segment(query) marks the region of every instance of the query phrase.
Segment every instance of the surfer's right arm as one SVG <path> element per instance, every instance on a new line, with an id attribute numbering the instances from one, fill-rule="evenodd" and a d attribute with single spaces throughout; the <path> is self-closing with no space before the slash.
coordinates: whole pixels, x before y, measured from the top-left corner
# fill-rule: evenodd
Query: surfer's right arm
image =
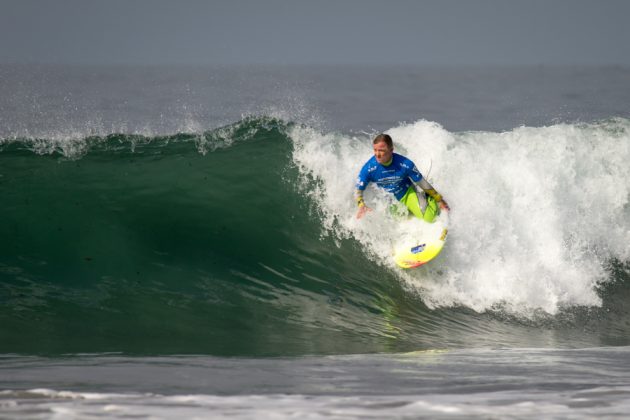
<path id="1" fill-rule="evenodd" d="M 371 180 L 370 175 L 368 170 L 368 166 L 370 161 L 368 161 L 361 169 L 357 178 L 355 188 L 355 200 L 358 207 L 357 219 L 362 218 L 367 212 L 372 210 L 365 204 L 363 197 L 363 192 Z"/>
<path id="2" fill-rule="evenodd" d="M 363 198 L 363 191 L 357 189 L 355 193 L 355 199 L 359 209 L 356 216 L 358 220 L 359 219 L 363 217 L 368 211 L 372 210 L 368 207 L 366 205 Z"/>

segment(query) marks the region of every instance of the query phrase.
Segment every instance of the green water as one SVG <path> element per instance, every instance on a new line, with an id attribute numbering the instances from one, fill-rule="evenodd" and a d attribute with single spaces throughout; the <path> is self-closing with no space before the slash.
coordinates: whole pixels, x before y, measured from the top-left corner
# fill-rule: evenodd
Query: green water
<path id="1" fill-rule="evenodd" d="M 0 261 L 2 311 L 0 315 L 0 352 L 88 352 L 119 351 L 156 353 L 207 352 L 220 354 L 337 352 L 366 345 L 381 347 L 382 330 L 373 325 L 375 339 L 330 322 L 336 315 L 352 326 L 365 311 L 379 313 L 379 296 L 397 287 L 391 276 L 383 283 L 371 280 L 374 268 L 352 244 L 343 254 L 330 238 L 322 240 L 312 205 L 297 193 L 297 170 L 289 164 L 290 144 L 282 128 L 271 121 L 271 127 L 256 126 L 254 136 L 230 133 L 240 142 L 224 148 L 219 133 L 209 133 L 203 138 L 182 135 L 171 138 L 147 139 L 122 136 L 89 140 L 89 152 L 69 158 L 58 153 L 36 155 L 26 141 L 3 149 L 1 188 L 3 198 Z M 344 296 L 355 285 L 352 295 Z"/>

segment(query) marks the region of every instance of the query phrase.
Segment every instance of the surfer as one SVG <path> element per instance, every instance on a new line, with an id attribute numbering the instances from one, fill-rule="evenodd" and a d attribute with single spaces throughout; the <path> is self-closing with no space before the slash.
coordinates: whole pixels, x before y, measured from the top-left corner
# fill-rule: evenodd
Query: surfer
<path id="1" fill-rule="evenodd" d="M 416 217 L 431 223 L 439 213 L 438 207 L 449 210 L 448 204 L 442 197 L 425 179 L 411 160 L 399 154 L 393 152 L 394 148 L 392 138 L 386 134 L 380 134 L 374 138 L 373 143 L 374 156 L 367 161 L 362 168 L 357 179 L 355 197 L 359 209 L 356 217 L 359 219 L 372 210 L 364 203 L 363 192 L 369 183 L 374 182 L 380 187 L 393 194 L 398 201 L 403 204 Z M 416 187 L 420 188 L 425 192 L 418 195 Z"/>

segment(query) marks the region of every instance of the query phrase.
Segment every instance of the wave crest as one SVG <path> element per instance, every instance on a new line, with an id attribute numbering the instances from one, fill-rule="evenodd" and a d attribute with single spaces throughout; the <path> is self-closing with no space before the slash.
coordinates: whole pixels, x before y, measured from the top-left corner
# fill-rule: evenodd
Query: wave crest
<path id="1" fill-rule="evenodd" d="M 79 159 L 91 152 L 139 152 L 149 149 L 163 148 L 170 144 L 181 145 L 194 145 L 198 152 L 202 154 L 229 147 L 237 143 L 253 139 L 260 132 L 284 132 L 289 124 L 277 118 L 262 116 L 249 116 L 237 122 L 209 130 L 197 132 L 182 132 L 169 135 L 156 135 L 149 133 L 115 133 L 103 135 L 86 135 L 82 133 L 53 133 L 45 137 L 15 137 L 0 139 L 0 152 L 11 152 L 26 151 L 41 155 L 59 155 L 66 158 Z"/>

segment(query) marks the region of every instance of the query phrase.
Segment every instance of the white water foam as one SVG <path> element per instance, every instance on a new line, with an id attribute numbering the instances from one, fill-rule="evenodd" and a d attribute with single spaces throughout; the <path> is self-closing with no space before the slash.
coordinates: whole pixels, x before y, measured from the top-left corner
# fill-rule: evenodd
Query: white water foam
<path id="1" fill-rule="evenodd" d="M 596 289 L 600 283 L 609 281 L 605 265 L 613 258 L 624 262 L 630 259 L 630 130 L 630 121 L 621 118 L 592 124 L 561 124 L 540 128 L 522 127 L 503 133 L 481 132 L 450 133 L 436 123 L 425 121 L 401 125 L 386 131 L 393 137 L 396 150 L 412 159 L 427 178 L 447 199 L 451 207 L 449 238 L 441 255 L 425 267 L 407 272 L 396 269 L 391 259 L 394 220 L 387 216 L 388 195 L 370 186 L 365 195 L 368 204 L 375 210 L 358 222 L 353 197 L 355 178 L 361 166 L 371 155 L 371 135 L 353 137 L 331 133 L 323 134 L 311 128 L 295 127 L 290 134 L 294 141 L 294 160 L 306 180 L 314 178 L 318 187 L 309 191 L 322 211 L 324 229 L 340 238 L 354 237 L 362 244 L 370 258 L 389 266 L 431 306 L 465 306 L 478 311 L 497 309 L 528 317 L 541 310 L 551 314 L 569 306 L 597 306 L 602 303 Z"/>
<path id="2" fill-rule="evenodd" d="M 301 394 L 207 395 L 202 394 L 164 395 L 145 393 L 108 393 L 59 391 L 48 389 L 35 389 L 19 391 L 5 390 L 0 392 L 0 411 L 8 418 L 87 419 L 119 419 L 140 418 L 163 419 L 199 419 L 218 418 L 241 419 L 261 418 L 270 419 L 342 419 L 425 418 L 478 418 L 499 417 L 540 418 L 543 412 L 546 416 L 578 418 L 619 417 L 628 411 L 628 399 L 624 398 L 630 391 L 628 386 L 601 386 L 577 390 L 569 388 L 562 391 L 541 392 L 537 390 L 499 390 L 483 392 L 389 395 L 305 395 Z"/>

